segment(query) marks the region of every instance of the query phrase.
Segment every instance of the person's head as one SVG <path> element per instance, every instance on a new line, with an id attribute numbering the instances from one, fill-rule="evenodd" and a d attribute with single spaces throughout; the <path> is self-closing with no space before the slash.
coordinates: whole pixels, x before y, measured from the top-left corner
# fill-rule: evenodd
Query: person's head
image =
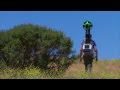
<path id="1" fill-rule="evenodd" d="M 86 39 L 92 39 L 92 35 L 90 34 L 91 35 L 87 34 L 86 33 L 86 37 L 85 35 Z"/>
<path id="2" fill-rule="evenodd" d="M 87 42 L 90 42 L 92 39 L 92 35 L 90 34 L 91 35 L 86 34 L 86 36 L 84 40 Z"/>
<path id="3" fill-rule="evenodd" d="M 90 33 L 90 39 L 92 39 L 92 35 Z"/>

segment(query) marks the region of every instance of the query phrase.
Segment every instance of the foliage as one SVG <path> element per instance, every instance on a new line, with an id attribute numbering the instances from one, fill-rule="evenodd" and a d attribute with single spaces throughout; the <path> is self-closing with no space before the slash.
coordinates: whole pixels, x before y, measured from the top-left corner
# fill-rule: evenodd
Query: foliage
<path id="1" fill-rule="evenodd" d="M 0 31 L 0 60 L 2 60 L 6 62 L 7 66 L 14 67 L 20 67 L 24 68 L 24 67 L 32 65 L 40 67 L 42 69 L 47 70 L 50 68 L 56 68 L 59 70 L 67 68 L 72 62 L 72 60 L 69 60 L 68 62 L 69 54 L 70 56 L 73 52 L 72 48 L 73 44 L 72 40 L 68 37 L 61 31 L 59 31 L 49 28 L 41 26 L 29 24 L 23 24 L 21 25 L 15 26 L 15 27 L 6 31 Z M 54 65 L 50 67 L 50 63 L 54 63 Z"/>

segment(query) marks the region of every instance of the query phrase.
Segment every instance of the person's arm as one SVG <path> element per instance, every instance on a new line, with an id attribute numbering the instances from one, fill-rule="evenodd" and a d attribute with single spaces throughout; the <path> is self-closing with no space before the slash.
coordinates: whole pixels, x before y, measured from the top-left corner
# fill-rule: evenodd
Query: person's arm
<path id="1" fill-rule="evenodd" d="M 94 47 L 96 54 L 96 61 L 98 61 L 98 51 L 97 46 L 95 42 L 96 41 L 93 41 L 94 45 Z"/>
<path id="2" fill-rule="evenodd" d="M 96 54 L 96 61 L 98 61 L 98 51 L 96 46 L 94 47 Z"/>
<path id="3" fill-rule="evenodd" d="M 82 46 L 80 49 L 80 62 L 82 62 Z"/>
<path id="4" fill-rule="evenodd" d="M 82 48 L 84 41 L 84 39 L 81 44 L 80 51 L 80 62 L 82 62 Z"/>

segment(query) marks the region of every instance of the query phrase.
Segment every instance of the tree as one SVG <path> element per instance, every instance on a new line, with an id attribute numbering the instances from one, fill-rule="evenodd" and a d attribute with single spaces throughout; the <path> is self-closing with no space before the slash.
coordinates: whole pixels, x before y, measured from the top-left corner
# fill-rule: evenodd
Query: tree
<path id="1" fill-rule="evenodd" d="M 6 62 L 8 66 L 17 67 L 24 67 L 30 65 L 38 66 L 43 69 L 45 70 L 49 68 L 50 63 L 54 63 L 57 67 L 59 69 L 63 68 L 63 67 L 72 61 L 69 60 L 68 62 L 69 55 L 73 52 L 72 48 L 73 44 L 72 40 L 68 37 L 61 31 L 59 31 L 49 28 L 41 26 L 29 24 L 23 24 L 21 25 L 15 26 L 15 27 L 5 32 L 1 31 L 0 34 L 0 57 L 1 55 L 0 59 L 2 59 Z"/>

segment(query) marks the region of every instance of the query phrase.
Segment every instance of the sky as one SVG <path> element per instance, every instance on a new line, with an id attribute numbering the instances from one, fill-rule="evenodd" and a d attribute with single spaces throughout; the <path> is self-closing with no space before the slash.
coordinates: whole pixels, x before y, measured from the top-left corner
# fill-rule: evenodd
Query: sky
<path id="1" fill-rule="evenodd" d="M 120 37 L 120 11 L 0 11 L 0 30 L 6 30 L 12 28 L 17 25 L 21 24 L 25 24 L 32 23 L 32 24 L 46 26 L 55 29 L 59 31 L 63 31 L 64 32 L 66 36 L 70 37 L 73 41 L 74 45 L 73 44 L 73 49 L 76 50 L 76 53 L 79 54 L 80 50 L 81 43 L 85 36 L 85 31 L 82 26 L 84 21 L 88 20 L 92 22 L 93 23 L 93 27 L 91 31 L 92 37 L 95 42 L 96 42 L 98 50 L 98 58 L 101 59 L 107 60 L 116 59 L 120 59 Z"/>

